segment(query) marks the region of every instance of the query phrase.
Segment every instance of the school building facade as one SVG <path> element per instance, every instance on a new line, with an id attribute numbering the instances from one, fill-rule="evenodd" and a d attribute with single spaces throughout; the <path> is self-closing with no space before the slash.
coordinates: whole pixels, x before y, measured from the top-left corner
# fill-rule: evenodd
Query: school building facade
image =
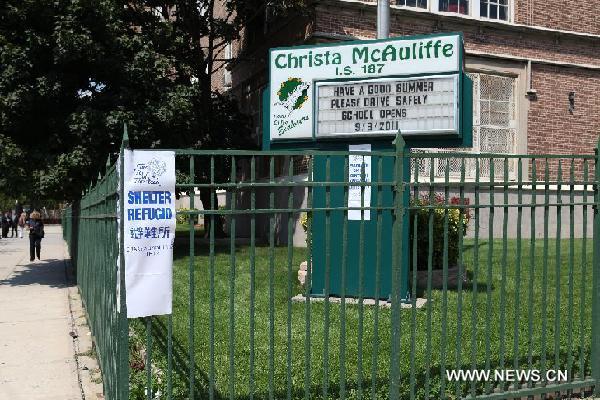
<path id="1" fill-rule="evenodd" d="M 390 8 L 390 37 L 462 31 L 465 48 L 465 70 L 474 82 L 473 111 L 473 148 L 465 150 L 478 153 L 527 154 L 593 154 L 600 132 L 600 21 L 597 0 L 392 0 Z M 227 46 L 224 59 L 232 59 L 215 75 L 213 87 L 222 92 L 227 92 L 239 99 L 242 109 L 252 118 L 256 143 L 260 146 L 262 131 L 262 92 L 268 83 L 268 48 L 351 40 L 376 38 L 377 5 L 376 1 L 338 0 L 321 0 L 310 3 L 309 11 L 280 14 L 267 8 L 251 19 L 240 41 Z M 489 164 L 482 163 L 480 174 L 482 180 L 489 176 Z M 456 178 L 460 172 L 460 163 L 453 163 L 450 175 Z M 511 162 L 509 178 L 516 179 L 516 165 Z M 475 179 L 473 166 L 467 169 L 467 179 Z M 501 168 L 496 168 L 496 178 L 502 179 Z M 556 174 L 556 162 L 550 168 Z"/>
<path id="2" fill-rule="evenodd" d="M 465 44 L 465 66 L 474 82 L 474 151 L 501 153 L 590 153 L 594 149 L 600 129 L 600 101 L 597 94 L 600 90 L 600 20 L 597 1 L 591 0 L 391 0 L 390 37 L 445 32 L 463 32 Z M 252 117 L 257 144 L 262 130 L 260 95 L 268 83 L 268 48 L 337 41 L 376 38 L 377 3 L 372 1 L 340 0 L 321 0 L 313 3 L 307 12 L 281 16 L 266 9 L 257 12 L 244 31 L 242 40 L 226 47 L 224 57 L 237 59 L 215 74 L 214 85 L 220 92 L 228 91 L 240 100 L 243 110 Z"/>

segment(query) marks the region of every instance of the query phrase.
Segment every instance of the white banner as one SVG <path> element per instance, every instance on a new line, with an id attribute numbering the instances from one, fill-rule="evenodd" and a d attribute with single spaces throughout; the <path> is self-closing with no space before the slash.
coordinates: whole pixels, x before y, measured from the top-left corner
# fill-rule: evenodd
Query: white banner
<path id="1" fill-rule="evenodd" d="M 371 156 L 355 155 L 349 155 L 349 173 L 348 182 L 371 182 Z M 370 207 L 371 201 L 371 186 L 364 186 L 364 193 L 361 186 L 349 186 L 348 199 L 348 207 Z M 349 151 L 371 152 L 371 144 L 365 144 L 363 145 L 349 145 Z M 348 220 L 361 220 L 361 216 L 362 210 L 348 210 Z M 364 215 L 363 220 L 370 220 L 370 210 L 364 210 Z M 363 164 L 364 166 L 364 181 L 363 178 Z"/>
<path id="2" fill-rule="evenodd" d="M 172 287 L 173 245 L 176 227 L 175 210 L 175 152 L 163 151 L 136 151 L 126 150 L 124 154 L 124 236 L 125 276 L 127 317 L 133 318 L 146 316 L 172 314 Z"/>

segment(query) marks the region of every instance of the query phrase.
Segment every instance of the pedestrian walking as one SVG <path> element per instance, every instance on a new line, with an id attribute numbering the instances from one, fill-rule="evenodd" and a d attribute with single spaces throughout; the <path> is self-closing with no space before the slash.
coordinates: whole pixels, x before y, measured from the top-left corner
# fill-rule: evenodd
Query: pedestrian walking
<path id="1" fill-rule="evenodd" d="M 12 224 L 12 220 L 8 212 L 5 212 L 3 216 L 2 215 L 1 223 L 2 235 L 3 239 L 8 237 L 8 233 L 10 229 Z"/>
<path id="2" fill-rule="evenodd" d="M 30 261 L 34 261 L 36 255 L 39 261 L 40 258 L 41 246 L 41 241 L 44 236 L 44 226 L 38 211 L 33 211 L 30 216 L 29 227 L 30 251 Z"/>
<path id="3" fill-rule="evenodd" d="M 23 235 L 27 221 L 27 217 L 25 212 L 21 212 L 21 213 L 18 219 L 17 226 L 18 232 L 18 236 L 19 238 L 23 238 Z"/>
<path id="4" fill-rule="evenodd" d="M 12 216 L 11 231 L 11 238 L 14 237 L 18 237 L 18 224 L 19 216 L 15 211 Z"/>
<path id="5" fill-rule="evenodd" d="M 19 202 L 18 200 L 15 200 L 15 211 L 18 216 L 24 211 L 23 208 L 23 207 Z"/>

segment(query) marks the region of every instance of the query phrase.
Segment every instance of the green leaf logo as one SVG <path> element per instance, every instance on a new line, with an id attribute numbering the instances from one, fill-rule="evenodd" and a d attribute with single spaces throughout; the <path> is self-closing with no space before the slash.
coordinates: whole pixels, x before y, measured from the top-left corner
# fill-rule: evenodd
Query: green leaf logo
<path id="1" fill-rule="evenodd" d="M 300 109 L 308 99 L 308 92 L 310 84 L 302 81 L 300 78 L 295 78 L 290 77 L 286 81 L 282 82 L 279 90 L 277 93 L 280 102 L 276 103 L 277 105 L 281 105 L 287 109 L 290 113 L 295 110 Z"/>

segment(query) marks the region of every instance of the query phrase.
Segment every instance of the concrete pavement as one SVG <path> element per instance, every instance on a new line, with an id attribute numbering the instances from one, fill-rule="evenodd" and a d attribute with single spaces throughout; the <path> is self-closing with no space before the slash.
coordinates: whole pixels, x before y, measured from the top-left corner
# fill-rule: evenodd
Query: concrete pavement
<path id="1" fill-rule="evenodd" d="M 68 272 L 68 257 L 60 226 L 45 226 L 45 237 L 42 241 L 41 261 L 29 262 L 29 241 L 27 237 L 0 239 L 0 399 L 23 400 L 47 399 L 52 400 L 79 400 L 85 398 L 101 398 L 101 386 L 92 387 L 93 396 L 85 396 L 86 382 L 82 383 L 82 369 L 88 374 L 83 380 L 89 380 L 89 370 L 98 370 L 91 358 L 81 359 L 92 352 L 81 352 L 82 338 L 86 347 L 91 348 L 91 340 L 75 284 Z"/>

